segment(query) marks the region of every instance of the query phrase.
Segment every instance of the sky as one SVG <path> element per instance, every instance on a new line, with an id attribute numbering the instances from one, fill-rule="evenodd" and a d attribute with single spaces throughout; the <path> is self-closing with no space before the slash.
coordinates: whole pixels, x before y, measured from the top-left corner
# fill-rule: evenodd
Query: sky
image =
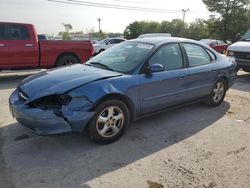
<path id="1" fill-rule="evenodd" d="M 76 0 L 79 2 L 87 2 L 109 4 L 121 6 L 138 7 L 149 9 L 164 9 L 164 12 L 151 12 L 115 9 L 68 4 L 52 2 L 47 0 L 0 0 L 0 22 L 13 22 L 30 23 L 34 24 L 38 33 L 47 34 L 56 34 L 60 31 L 65 30 L 61 23 L 70 23 L 73 27 L 73 31 L 83 31 L 85 32 L 91 29 L 98 32 L 98 23 L 97 18 L 101 18 L 101 29 L 105 32 L 120 32 L 122 33 L 129 24 L 135 21 L 140 21 L 144 20 L 149 21 L 156 21 L 160 22 L 164 20 L 170 21 L 177 18 L 182 20 L 182 9 L 190 9 L 186 14 L 185 21 L 190 23 L 197 18 L 208 18 L 210 14 L 201 0 Z M 68 0 L 58 0 L 69 2 Z"/>

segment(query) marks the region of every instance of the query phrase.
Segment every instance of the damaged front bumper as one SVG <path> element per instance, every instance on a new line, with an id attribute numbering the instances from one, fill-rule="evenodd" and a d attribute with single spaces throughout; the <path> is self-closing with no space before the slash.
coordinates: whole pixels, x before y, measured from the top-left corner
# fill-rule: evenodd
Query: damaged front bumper
<path id="1" fill-rule="evenodd" d="M 49 109 L 44 109 L 30 106 L 28 101 L 22 100 L 24 99 L 20 97 L 18 88 L 12 94 L 9 99 L 9 105 L 11 114 L 13 115 L 20 124 L 34 133 L 40 135 L 52 135 L 65 133 L 70 132 L 82 132 L 94 114 L 91 110 L 93 104 L 84 97 L 80 97 L 72 98 L 71 102 L 68 105 L 62 106 L 58 109 L 48 108 Z"/>

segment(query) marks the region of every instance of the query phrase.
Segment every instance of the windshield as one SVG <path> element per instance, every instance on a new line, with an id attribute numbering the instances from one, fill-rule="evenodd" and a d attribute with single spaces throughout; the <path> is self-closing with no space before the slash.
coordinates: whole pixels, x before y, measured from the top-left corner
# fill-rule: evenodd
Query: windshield
<path id="1" fill-rule="evenodd" d="M 125 42 L 127 43 L 121 43 L 105 51 L 86 62 L 86 65 L 93 66 L 105 69 L 123 73 L 128 73 L 130 72 L 138 66 L 145 58 L 153 48 L 154 46 L 150 44 L 138 43 L 131 43 Z"/>
<path id="2" fill-rule="evenodd" d="M 247 40 L 248 41 L 249 40 L 250 42 L 250 28 L 241 38 L 241 40 Z"/>

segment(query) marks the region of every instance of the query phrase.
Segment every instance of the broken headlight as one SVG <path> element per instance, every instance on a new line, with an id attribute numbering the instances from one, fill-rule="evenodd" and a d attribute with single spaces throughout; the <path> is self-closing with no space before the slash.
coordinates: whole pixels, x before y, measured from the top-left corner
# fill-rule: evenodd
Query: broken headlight
<path id="1" fill-rule="evenodd" d="M 69 95 L 65 94 L 60 95 L 54 94 L 56 95 L 51 95 L 43 97 L 40 98 L 35 100 L 29 104 L 32 107 L 36 107 L 44 109 L 60 109 L 62 105 L 68 105 L 70 102 L 72 98 Z"/>

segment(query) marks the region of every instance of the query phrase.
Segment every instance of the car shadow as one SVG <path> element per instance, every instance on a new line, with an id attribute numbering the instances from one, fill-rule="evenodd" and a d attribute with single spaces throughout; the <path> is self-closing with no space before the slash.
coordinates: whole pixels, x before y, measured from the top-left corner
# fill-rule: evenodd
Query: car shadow
<path id="1" fill-rule="evenodd" d="M 236 83 L 233 85 L 232 89 L 240 90 L 241 91 L 250 92 L 250 73 L 246 73 L 240 72 L 240 74 L 238 75 Z"/>
<path id="2" fill-rule="evenodd" d="M 135 162 L 140 163 L 140 160 L 167 148 L 172 145 L 194 136 L 199 132 L 207 128 L 224 116 L 230 107 L 229 102 L 223 102 L 219 107 L 213 108 L 208 107 L 202 104 L 195 104 L 187 106 L 170 111 L 163 112 L 153 116 L 134 122 L 129 128 L 124 136 L 117 142 L 107 145 L 98 145 L 93 142 L 85 135 L 73 134 L 50 137 L 42 137 L 31 134 L 17 123 L 12 124 L 2 128 L 5 135 L 10 135 L 5 138 L 3 150 L 6 161 L 14 174 L 19 187 L 25 187 L 27 182 L 29 186 L 38 185 L 44 186 L 53 185 L 53 187 L 88 187 L 87 182 L 113 171 L 120 169 Z"/>

